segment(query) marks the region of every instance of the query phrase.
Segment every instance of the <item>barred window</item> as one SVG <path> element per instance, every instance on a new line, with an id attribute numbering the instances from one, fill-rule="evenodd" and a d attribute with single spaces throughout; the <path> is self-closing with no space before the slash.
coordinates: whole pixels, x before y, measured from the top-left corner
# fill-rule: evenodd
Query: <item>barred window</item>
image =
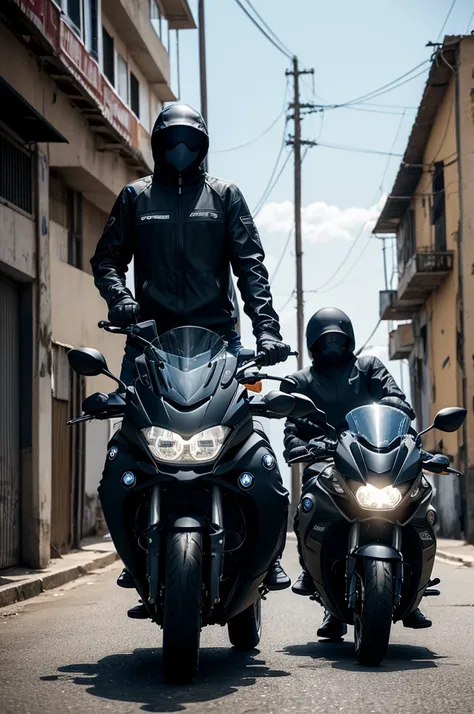
<path id="1" fill-rule="evenodd" d="M 0 197 L 12 204 L 31 214 L 33 210 L 32 160 L 32 156 L 30 152 L 21 148 L 0 132 Z"/>

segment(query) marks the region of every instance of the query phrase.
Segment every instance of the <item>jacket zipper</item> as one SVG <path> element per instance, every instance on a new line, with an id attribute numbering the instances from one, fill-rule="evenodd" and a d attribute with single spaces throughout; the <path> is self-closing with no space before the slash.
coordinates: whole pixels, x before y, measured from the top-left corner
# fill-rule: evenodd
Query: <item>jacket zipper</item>
<path id="1" fill-rule="evenodd" d="M 181 173 L 179 174 L 178 183 L 178 202 L 177 225 L 177 248 L 178 258 L 176 278 L 177 290 L 178 315 L 182 315 L 184 311 L 183 298 L 184 282 L 182 266 L 184 257 L 182 227 L 182 186 L 183 182 Z"/>

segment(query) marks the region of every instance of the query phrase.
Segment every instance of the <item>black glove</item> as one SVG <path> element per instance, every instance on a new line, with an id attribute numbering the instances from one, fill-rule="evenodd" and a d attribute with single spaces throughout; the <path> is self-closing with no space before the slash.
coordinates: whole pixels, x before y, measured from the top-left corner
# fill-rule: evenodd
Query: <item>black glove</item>
<path id="1" fill-rule="evenodd" d="M 137 322 L 140 308 L 138 303 L 131 297 L 128 296 L 121 299 L 113 305 L 113 307 L 109 309 L 108 315 L 108 319 L 114 326 L 121 327 L 127 327 Z"/>
<path id="2" fill-rule="evenodd" d="M 305 446 L 295 446 L 285 453 L 285 459 L 288 464 L 299 462 L 310 461 L 314 460 L 313 456 L 308 450 Z"/>
<path id="3" fill-rule="evenodd" d="M 271 366 L 287 360 L 291 350 L 290 346 L 284 343 L 278 338 L 268 333 L 263 333 L 259 338 L 257 342 L 257 352 L 264 354 L 264 366 Z"/>

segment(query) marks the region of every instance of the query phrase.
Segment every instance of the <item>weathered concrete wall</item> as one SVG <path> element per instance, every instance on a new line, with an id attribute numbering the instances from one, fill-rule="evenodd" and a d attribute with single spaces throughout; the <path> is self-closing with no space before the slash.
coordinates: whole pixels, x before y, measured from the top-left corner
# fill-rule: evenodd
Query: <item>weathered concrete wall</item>
<path id="1" fill-rule="evenodd" d="M 35 253 L 35 246 L 36 240 L 35 233 L 36 229 L 34 217 L 29 217 L 3 203 L 0 203 L 0 262 L 4 271 L 11 272 L 12 276 L 20 280 L 34 279 L 36 274 Z"/>

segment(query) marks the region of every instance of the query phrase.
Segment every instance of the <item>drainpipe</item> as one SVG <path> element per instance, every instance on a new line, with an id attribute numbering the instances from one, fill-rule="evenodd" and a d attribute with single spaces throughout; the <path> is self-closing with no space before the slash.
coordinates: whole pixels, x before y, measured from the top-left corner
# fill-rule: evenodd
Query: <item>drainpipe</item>
<path id="1" fill-rule="evenodd" d="M 467 388 L 465 342 L 464 284 L 463 241 L 463 218 L 464 212 L 461 141 L 460 136 L 460 83 L 459 76 L 460 54 L 460 45 L 458 45 L 455 69 L 455 105 L 456 127 L 456 148 L 458 156 L 458 175 L 460 216 L 458 227 L 458 289 L 460 312 L 460 366 L 462 377 L 462 406 L 467 410 Z M 462 502 L 461 528 L 466 539 L 472 541 L 474 535 L 469 517 L 470 513 L 468 479 L 468 419 L 466 418 L 463 427 L 463 435 L 462 458 L 464 474 L 462 478 L 461 498 Z"/>

